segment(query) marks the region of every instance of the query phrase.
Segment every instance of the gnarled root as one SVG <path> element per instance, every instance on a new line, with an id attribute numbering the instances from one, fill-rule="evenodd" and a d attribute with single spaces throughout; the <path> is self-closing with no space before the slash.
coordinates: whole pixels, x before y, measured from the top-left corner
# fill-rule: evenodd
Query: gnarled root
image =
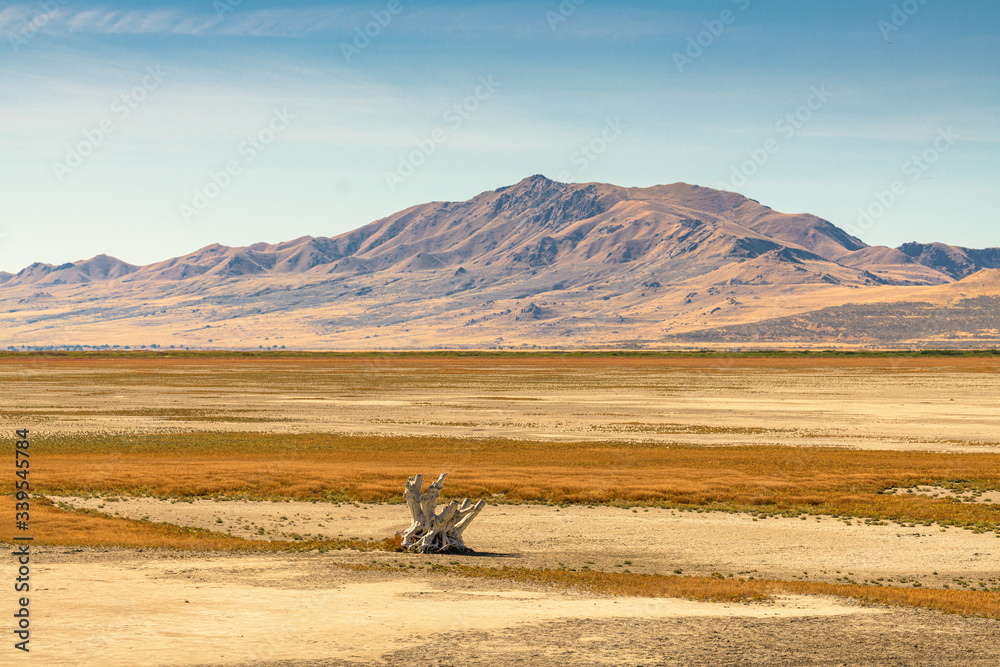
<path id="1" fill-rule="evenodd" d="M 463 542 L 462 535 L 465 529 L 485 506 L 485 501 L 481 500 L 474 505 L 466 498 L 460 503 L 456 500 L 451 501 L 438 515 L 434 512 L 447 474 L 443 473 L 428 489 L 426 493 L 422 493 L 423 475 L 417 475 L 408 479 L 403 493 L 413 519 L 411 526 L 403 534 L 402 547 L 408 550 L 423 553 L 468 553 L 472 551 Z"/>

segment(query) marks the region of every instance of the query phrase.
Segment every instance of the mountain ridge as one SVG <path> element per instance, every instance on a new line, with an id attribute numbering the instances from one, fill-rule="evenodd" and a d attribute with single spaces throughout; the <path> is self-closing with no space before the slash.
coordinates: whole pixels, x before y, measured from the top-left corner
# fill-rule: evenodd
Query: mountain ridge
<path id="1" fill-rule="evenodd" d="M 415 206 L 332 238 L 307 236 L 276 244 L 257 243 L 243 248 L 213 244 L 184 255 L 138 267 L 106 255 L 56 266 L 37 262 L 14 274 L 0 274 L 0 286 L 90 283 L 101 280 L 182 280 L 202 276 L 233 277 L 318 271 L 329 273 L 384 270 L 417 270 L 468 263 L 493 264 L 500 259 L 527 269 L 551 263 L 560 253 L 573 255 L 574 259 L 589 261 L 603 249 L 607 261 L 629 263 L 651 249 L 649 236 L 616 234 L 622 226 L 596 224 L 613 211 L 660 223 L 671 217 L 687 229 L 675 231 L 675 240 L 702 243 L 710 239 L 694 230 L 708 222 L 714 234 L 729 235 L 731 257 L 751 258 L 782 246 L 804 250 L 841 266 L 878 275 L 880 266 L 895 266 L 895 274 L 909 269 L 912 275 L 902 279 L 884 269 L 882 279 L 892 284 L 931 284 L 957 280 L 984 268 L 1000 268 L 1000 248 L 972 249 L 938 243 L 908 243 L 895 249 L 868 245 L 827 221 L 810 214 L 783 214 L 741 195 L 684 183 L 638 188 L 598 184 L 562 184 L 537 175 L 460 202 L 432 202 Z M 612 235 L 611 242 L 622 246 L 616 252 L 598 239 L 584 253 L 571 253 L 591 233 Z M 689 246 L 661 248 L 674 256 L 696 249 Z M 743 229 L 734 234 L 733 223 Z"/>
<path id="2" fill-rule="evenodd" d="M 704 330 L 706 339 L 730 342 L 743 334 L 719 328 L 796 317 L 792 332 L 798 332 L 810 313 L 854 303 L 918 298 L 944 308 L 1000 289 L 992 280 L 961 281 L 981 271 L 1000 268 L 1000 248 L 970 249 L 942 244 L 907 244 L 896 249 L 869 245 L 814 214 L 785 214 L 738 194 L 682 183 L 640 188 L 598 183 L 561 183 L 536 175 L 463 201 L 422 203 L 334 237 L 305 236 L 280 243 L 232 247 L 216 244 L 145 266 L 135 266 L 107 256 L 56 266 L 36 263 L 15 274 L 0 275 L 0 316 L 5 326 L 4 345 L 35 344 L 53 340 L 130 341 L 157 339 L 198 346 L 241 346 L 283 340 L 300 347 L 422 347 L 446 344 L 479 347 L 502 345 L 652 345 L 680 339 L 687 345 Z M 980 304 L 955 321 L 983 323 L 976 345 L 995 336 Z M 880 341 L 879 336 L 840 330 L 832 340 Z M 878 317 L 852 317 L 857 326 L 875 326 Z M 829 329 L 829 314 L 849 311 L 827 310 L 819 331 Z M 899 318 L 912 317 L 913 309 L 902 309 Z"/>

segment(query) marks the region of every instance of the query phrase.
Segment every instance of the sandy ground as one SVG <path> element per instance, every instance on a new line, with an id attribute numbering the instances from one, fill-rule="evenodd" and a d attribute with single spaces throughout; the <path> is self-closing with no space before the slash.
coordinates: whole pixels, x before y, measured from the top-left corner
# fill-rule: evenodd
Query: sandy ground
<path id="1" fill-rule="evenodd" d="M 1000 395 L 1000 360 L 859 360 L 780 360 L 768 366 L 758 360 L 709 359 L 623 360 L 488 360 L 442 359 L 398 361 L 359 358 L 339 360 L 231 360 L 213 363 L 197 360 L 112 360 L 96 363 L 43 360 L 0 360 L 0 430 L 29 427 L 38 433 L 108 433 L 218 431 L 403 434 L 482 438 L 501 437 L 547 441 L 598 440 L 673 442 L 708 445 L 771 444 L 907 450 L 1000 452 L 1000 414 L 991 398 Z"/>
<path id="2" fill-rule="evenodd" d="M 391 661 L 392 651 L 416 651 L 435 643 L 442 632 L 460 636 L 528 633 L 545 624 L 585 626 L 590 623 L 729 618 L 764 619 L 821 619 L 833 616 L 849 617 L 855 622 L 892 611 L 867 609 L 823 598 L 787 597 L 770 604 L 712 604 L 670 599 L 612 598 L 534 586 L 502 585 L 424 572 L 390 574 L 346 571 L 330 566 L 338 557 L 322 555 L 246 557 L 137 554 L 133 552 L 87 553 L 52 553 L 44 555 L 35 579 L 44 582 L 35 611 L 38 628 L 32 664 L 73 665 L 143 665 L 244 664 L 279 659 L 324 664 L 335 659 L 363 664 Z M 575 654 L 580 659 L 588 646 L 617 638 L 601 634 L 566 645 L 552 643 L 539 652 L 555 664 L 566 664 L 556 656 Z M 608 664 L 632 664 L 628 649 Z M 434 648 L 418 664 L 433 664 Z M 486 658 L 492 652 L 473 646 L 472 651 Z"/>
<path id="3" fill-rule="evenodd" d="M 851 525 L 829 518 L 754 520 L 744 515 L 607 508 L 490 505 L 465 534 L 476 555 L 454 556 L 345 551 L 243 556 L 143 550 L 38 548 L 34 559 L 33 646 L 30 664 L 55 665 L 381 665 L 993 665 L 1000 661 L 1000 622 L 908 609 L 859 606 L 849 601 L 813 596 L 786 596 L 769 603 L 741 604 L 705 603 L 671 599 L 613 598 L 557 588 L 467 579 L 430 570 L 433 563 L 456 563 L 668 573 L 720 574 L 824 581 L 884 579 L 886 584 L 936 586 L 963 580 L 1000 586 L 996 566 L 1000 545 L 994 535 L 926 527 Z M 381 538 L 407 525 L 405 506 L 279 502 L 175 502 L 147 499 L 55 499 L 127 516 L 252 534 L 261 526 L 274 538 L 293 532 Z M 337 565 L 388 565 L 394 572 L 344 570 Z"/>
<path id="4" fill-rule="evenodd" d="M 345 572 L 330 566 L 331 559 L 307 555 L 245 558 L 123 552 L 101 553 L 46 552 L 37 576 L 45 587 L 37 593 L 35 649 L 30 665 L 278 665 L 304 667 L 383 664 L 421 665 L 995 665 L 1000 656 L 996 638 L 1000 623 L 923 611 L 861 607 L 823 598 L 786 597 L 769 604 L 735 605 L 629 598 L 610 598 L 530 586 L 504 585 L 411 571 L 393 574 Z"/>

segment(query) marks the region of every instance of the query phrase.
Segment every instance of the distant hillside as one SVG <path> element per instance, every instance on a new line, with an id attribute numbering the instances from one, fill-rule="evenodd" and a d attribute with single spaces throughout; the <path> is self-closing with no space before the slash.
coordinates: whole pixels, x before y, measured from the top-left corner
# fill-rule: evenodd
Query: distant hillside
<path id="1" fill-rule="evenodd" d="M 1000 339 L 1000 296 L 979 296 L 962 300 L 949 306 L 923 302 L 860 303 L 824 308 L 799 315 L 719 328 L 677 334 L 669 338 L 675 342 L 741 344 L 750 341 L 760 344 L 800 344 L 823 345 L 831 342 L 857 344 L 883 348 L 908 347 L 912 345 L 942 348 L 996 347 Z"/>
<path id="2" fill-rule="evenodd" d="M 418 205 L 345 234 L 234 248 L 217 244 L 141 268 L 107 256 L 61 265 L 33 264 L 17 274 L 0 274 L 0 309 L 5 323 L 3 345 L 45 345 L 60 341 L 100 344 L 170 344 L 206 347 L 270 347 L 276 339 L 300 347 L 396 347 L 530 345 L 586 346 L 751 341 L 783 336 L 744 325 L 782 320 L 789 340 L 865 342 L 883 339 L 814 327 L 806 338 L 786 319 L 854 303 L 900 299 L 910 290 L 944 289 L 981 270 L 1000 268 L 1000 249 L 975 250 L 939 244 L 907 244 L 899 248 L 871 247 L 828 222 L 810 214 L 784 214 L 737 194 L 682 183 L 646 188 L 628 188 L 605 184 L 564 184 L 535 175 L 514 185 L 483 193 L 464 202 L 435 202 Z M 821 316 L 842 318 L 848 331 L 861 325 L 847 310 Z M 986 320 L 957 318 L 963 327 L 986 326 Z M 989 295 L 993 287 L 978 283 L 976 296 Z"/>
<path id="3" fill-rule="evenodd" d="M 6 287 L 29 285 L 54 285 L 87 283 L 117 279 L 135 272 L 139 267 L 124 262 L 115 258 L 102 254 L 88 260 L 68 263 L 57 266 L 49 264 L 35 263 L 15 274 L 0 274 L 0 284 Z"/>

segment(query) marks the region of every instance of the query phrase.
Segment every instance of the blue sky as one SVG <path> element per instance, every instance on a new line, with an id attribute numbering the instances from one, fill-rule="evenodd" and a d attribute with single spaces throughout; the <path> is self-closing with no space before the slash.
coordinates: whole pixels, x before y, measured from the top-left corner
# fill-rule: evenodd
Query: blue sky
<path id="1" fill-rule="evenodd" d="M 485 3 L 390 0 L 272 4 L 250 0 L 149 3 L 39 0 L 0 6 L 0 270 L 15 271 L 36 260 L 59 264 L 106 252 L 137 265 L 164 259 L 216 242 L 231 245 L 342 233 L 416 203 L 463 199 L 539 172 L 558 180 L 643 186 L 680 181 L 739 191 L 780 211 L 816 213 L 875 245 L 934 240 L 975 247 L 1000 246 L 997 206 L 1000 190 L 1000 3 L 984 0 L 839 0 L 741 0 L 638 2 L 563 1 Z"/>

